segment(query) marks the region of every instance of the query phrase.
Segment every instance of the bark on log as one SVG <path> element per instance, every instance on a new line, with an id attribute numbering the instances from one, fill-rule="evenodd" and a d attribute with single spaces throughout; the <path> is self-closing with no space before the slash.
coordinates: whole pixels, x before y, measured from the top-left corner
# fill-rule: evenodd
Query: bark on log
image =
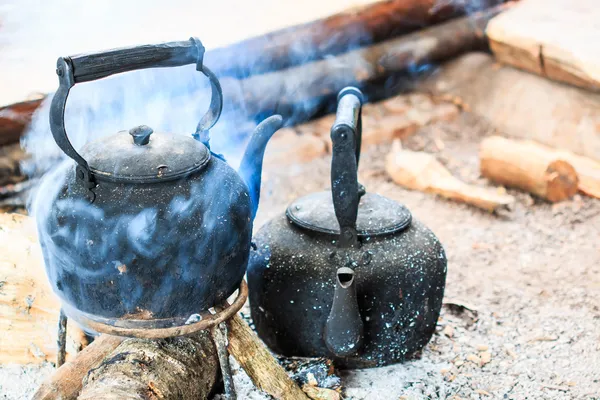
<path id="1" fill-rule="evenodd" d="M 570 151 L 600 161 L 600 95 L 581 89 L 550 81 L 541 77 L 506 66 L 498 65 L 492 56 L 482 53 L 470 53 L 445 65 L 432 77 L 419 85 L 418 90 L 428 90 L 437 95 L 454 98 L 464 105 L 465 109 L 488 121 L 500 132 L 509 136 L 522 139 L 529 139 L 556 148 Z"/>
<path id="2" fill-rule="evenodd" d="M 363 87 L 371 82 L 408 69 L 443 61 L 469 51 L 487 49 L 488 44 L 484 32 L 488 22 L 492 17 L 511 6 L 506 4 L 429 28 L 422 31 L 343 54 L 333 58 L 314 62 L 280 71 L 254 76 L 243 80 L 225 79 L 221 81 L 224 91 L 230 100 L 225 106 L 229 111 L 238 112 L 242 108 L 249 116 L 273 113 L 280 113 L 287 117 L 292 113 L 296 117 L 303 112 L 310 113 L 321 108 L 333 99 L 341 89 L 349 84 Z"/>
<path id="3" fill-rule="evenodd" d="M 480 150 L 481 174 L 492 181 L 508 186 L 522 189 L 552 202 L 557 202 L 571 198 L 578 190 L 578 176 L 574 167 L 555 153 L 531 141 L 515 141 L 495 136 L 484 139 L 481 144 Z"/>
<path id="4" fill-rule="evenodd" d="M 278 400 L 308 400 L 307 396 L 293 380 L 289 377 L 285 371 L 247 324 L 241 319 L 238 314 L 228 322 L 229 332 L 229 340 L 228 349 L 231 354 L 245 371 L 251 379 L 256 387 L 264 391 Z"/>
<path id="5" fill-rule="evenodd" d="M 436 194 L 449 199 L 469 204 L 491 212 L 508 210 L 515 200 L 513 196 L 500 193 L 494 190 L 467 184 L 454 177 L 432 154 L 421 152 L 415 152 L 401 149 L 396 141 L 386 159 L 386 170 L 394 182 L 409 189 Z"/>
<path id="6" fill-rule="evenodd" d="M 390 0 L 377 2 L 361 7 L 354 8 L 319 20 L 287 28 L 249 39 L 221 48 L 208 51 L 205 57 L 207 64 L 219 76 L 245 77 L 291 67 L 311 61 L 319 60 L 363 46 L 373 44 L 463 15 L 473 10 L 472 4 L 468 5 L 463 2 L 441 2 L 437 0 Z M 487 6 L 495 6 L 507 0 L 493 0 L 485 2 Z"/>
<path id="7" fill-rule="evenodd" d="M 539 151 L 544 152 L 557 159 L 564 160 L 573 166 L 579 178 L 578 188 L 580 192 L 591 197 L 600 198 L 600 163 L 589 158 L 577 155 L 571 152 L 548 147 L 541 144 L 529 141 L 521 141 L 504 139 L 504 142 L 510 142 L 510 146 L 519 147 L 524 144 L 535 148 Z"/>
<path id="8" fill-rule="evenodd" d="M 33 221 L 24 215 L 0 213 L 0 364 L 15 363 L 20 364 L 48 362 L 55 362 L 57 358 L 57 327 L 60 308 L 59 300 L 50 289 L 42 263 L 42 257 Z M 71 360 L 75 353 L 87 344 L 87 340 L 83 332 L 75 324 L 69 323 L 67 345 L 67 360 Z"/>
<path id="9" fill-rule="evenodd" d="M 63 365 L 40 386 L 32 398 L 32 400 L 72 400 L 76 399 L 83 385 L 83 379 L 90 370 L 97 365 L 125 339 L 120 337 L 106 335 L 102 335 L 78 354 L 74 360 Z"/>
<path id="10" fill-rule="evenodd" d="M 83 387 L 77 399 L 84 400 L 109 399 L 121 400 L 172 399 L 205 399 L 212 392 L 219 378 L 219 366 L 216 350 L 208 332 L 202 332 L 190 337 L 182 337 L 159 340 L 127 339 L 103 360 L 100 365 L 90 371 L 84 379 Z"/>
<path id="11" fill-rule="evenodd" d="M 506 13 L 493 19 L 488 26 L 487 33 L 490 39 L 490 45 L 497 59 L 502 62 L 554 80 L 597 91 L 600 89 L 600 60 L 596 43 L 587 39 L 598 34 L 597 22 L 600 14 L 596 1 L 552 0 L 528 0 Z"/>
<path id="12" fill-rule="evenodd" d="M 19 142 L 21 136 L 27 126 L 31 121 L 34 112 L 41 104 L 43 100 L 43 97 L 39 99 L 17 103 L 0 108 L 0 147 L 7 144 Z"/>
<path id="13" fill-rule="evenodd" d="M 372 5 L 358 13 L 348 13 L 333 17 L 325 23 L 321 21 L 315 23 L 328 25 L 327 35 L 320 32 L 313 51 L 303 57 L 293 56 L 294 43 L 305 40 L 309 43 L 314 40 L 313 33 L 315 29 L 311 24 L 300 26 L 298 31 L 277 32 L 209 52 L 205 55 L 206 64 L 215 72 L 225 78 L 221 81 L 227 101 L 224 108 L 239 114 L 240 108 L 245 110 L 249 117 L 277 112 L 289 117 L 295 105 L 302 103 L 310 106 L 306 116 L 296 112 L 297 122 L 307 119 L 326 104 L 345 86 L 351 84 L 363 86 L 371 81 L 426 64 L 440 62 L 468 51 L 487 49 L 488 45 L 484 32 L 488 21 L 500 12 L 508 8 L 508 4 L 501 5 L 412 34 L 348 52 L 339 56 L 301 65 L 297 65 L 348 49 L 348 35 L 354 36 L 358 21 L 377 33 L 372 41 L 386 39 L 393 31 L 398 18 L 406 18 L 407 23 L 400 23 L 399 33 L 407 32 L 407 27 L 420 28 L 419 22 L 431 24 L 455 15 L 460 8 L 450 7 L 456 11 L 441 18 L 448 6 L 431 7 L 440 2 L 432 0 L 390 0 Z M 0 109 L 0 144 L 18 141 L 33 113 L 43 100 L 15 104 Z M 242 80 L 234 78 L 248 75 L 250 65 L 253 74 L 265 73 Z M 339 48 L 326 46 L 337 42 L 344 43 Z M 272 44 L 265 53 L 265 43 Z M 250 46 L 252 50 L 244 51 L 245 46 Z M 494 0 L 494 4 L 502 2 Z"/>

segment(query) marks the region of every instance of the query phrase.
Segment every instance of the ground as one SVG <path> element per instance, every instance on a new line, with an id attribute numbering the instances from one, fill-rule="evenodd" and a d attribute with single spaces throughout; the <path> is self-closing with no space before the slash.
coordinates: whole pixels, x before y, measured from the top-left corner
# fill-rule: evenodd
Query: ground
<path id="1" fill-rule="evenodd" d="M 600 399 L 600 201 L 578 196 L 570 201 L 554 205 L 535 199 L 521 192 L 508 190 L 519 199 L 513 210 L 500 216 L 418 192 L 405 190 L 392 183 L 383 169 L 384 157 L 390 149 L 390 143 L 366 148 L 361 158 L 359 176 L 368 191 L 379 193 L 406 204 L 414 216 L 432 229 L 444 245 L 449 259 L 445 303 L 436 334 L 417 360 L 385 368 L 341 372 L 348 398 L 373 400 L 384 399 Z M 462 114 L 456 121 L 438 123 L 425 127 L 404 142 L 406 148 L 433 152 L 457 176 L 468 182 L 483 185 L 490 184 L 479 177 L 477 151 L 480 138 L 493 132 L 489 127 L 468 114 Z M 299 196 L 329 187 L 329 156 L 306 163 L 280 167 L 268 166 L 264 175 L 262 196 L 257 226 L 283 212 L 290 201 Z M 0 369 L 0 399 L 28 398 L 42 377 L 52 371 L 47 367 L 40 372 L 30 368 L 24 371 Z M 241 399 L 265 398 L 253 391 L 240 371 L 236 377 Z"/>

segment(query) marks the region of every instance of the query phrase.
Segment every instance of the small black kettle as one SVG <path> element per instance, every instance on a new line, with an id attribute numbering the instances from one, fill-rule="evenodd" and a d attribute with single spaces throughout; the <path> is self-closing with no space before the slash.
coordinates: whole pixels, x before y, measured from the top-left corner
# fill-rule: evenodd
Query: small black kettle
<path id="1" fill-rule="evenodd" d="M 367 193 L 357 179 L 357 170 L 360 152 L 362 92 L 352 87 L 340 91 L 335 125 L 331 129 L 332 149 L 331 191 L 316 193 L 295 200 L 283 215 L 265 224 L 255 237 L 256 250 L 251 251 L 248 273 L 249 294 L 252 317 L 259 335 L 272 350 L 282 355 L 311 357 L 322 356 L 333 358 L 339 368 L 375 367 L 402 361 L 425 345 L 433 334 L 441 307 L 445 284 L 447 260 L 442 245 L 430 230 L 414 219 L 406 206 L 377 194 Z"/>

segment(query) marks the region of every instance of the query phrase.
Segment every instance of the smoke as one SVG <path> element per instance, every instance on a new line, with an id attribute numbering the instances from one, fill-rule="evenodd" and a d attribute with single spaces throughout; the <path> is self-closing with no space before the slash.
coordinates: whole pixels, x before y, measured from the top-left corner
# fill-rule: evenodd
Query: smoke
<path id="1" fill-rule="evenodd" d="M 131 185 L 123 185 L 109 212 L 97 203 L 89 203 L 73 179 L 73 162 L 62 153 L 53 140 L 48 123 L 51 94 L 36 113 L 22 143 L 31 157 L 22 167 L 31 176 L 44 175 L 42 183 L 32 196 L 29 209 L 36 218 L 49 278 L 54 288 L 71 307 L 81 308 L 89 313 L 113 317 L 150 309 L 158 317 L 179 316 L 184 320 L 201 310 L 190 306 L 214 305 L 214 301 L 229 296 L 245 270 L 252 224 L 240 219 L 249 203 L 237 181 L 230 176 L 220 175 L 213 180 L 201 180 L 186 186 L 186 182 L 164 182 L 164 195 L 155 197 L 149 189 L 146 193 Z M 67 134 L 74 147 L 79 150 L 87 143 L 142 124 L 152 127 L 154 131 L 191 135 L 210 104 L 210 88 L 206 78 L 191 65 L 177 68 L 140 70 L 74 86 L 68 99 L 65 117 Z M 21 23 L 34 28 L 18 31 L 20 43 L 42 41 L 47 45 L 39 55 L 46 69 L 53 72 L 56 56 L 119 46 L 186 39 L 190 33 L 173 35 L 166 24 L 140 27 L 132 22 L 157 5 L 155 1 L 143 3 L 116 1 L 86 3 L 86 12 L 81 14 L 81 1 L 64 0 L 57 4 L 36 0 L 14 1 L 13 16 L 6 21 L 6 28 L 10 33 Z M 281 86 L 267 74 L 245 80 L 223 79 L 225 106 L 221 119 L 211 131 L 211 151 L 222 154 L 234 168 L 239 162 L 246 140 L 258 121 L 269 115 L 261 115 L 261 98 L 246 96 L 251 85 L 253 93 L 269 93 L 283 98 L 281 109 L 290 124 L 322 112 L 322 99 L 298 97 L 306 86 L 328 88 L 322 96 L 335 98 L 335 89 L 351 77 L 351 65 L 344 64 L 343 58 L 325 58 L 331 68 L 340 72 L 320 81 L 305 75 L 294 75 Z M 225 44 L 232 36 L 218 38 L 216 34 L 215 10 L 186 12 L 189 3 L 176 0 L 169 4 L 169 13 L 176 11 L 208 47 Z M 237 23 L 231 14 L 245 22 L 249 17 L 243 13 L 250 6 L 258 15 L 252 2 L 229 1 L 218 6 L 227 15 L 217 32 L 236 31 Z M 289 54 L 301 61 L 312 57 L 315 44 L 298 41 Z M 111 26 L 127 26 L 128 39 L 122 39 L 118 29 L 86 23 L 101 20 L 110 15 Z M 457 1 L 474 12 L 492 1 Z M 356 40 L 349 47 L 370 41 L 367 32 L 356 31 Z M 328 13 L 343 7 L 334 2 L 319 4 Z M 424 63 L 410 68 L 415 75 L 430 69 L 431 65 Z M 230 61 L 205 59 L 207 65 Z M 208 295 L 201 293 L 213 287 L 216 291 Z M 237 57 L 253 59 L 242 51 Z M 225 166 L 214 169 L 225 175 Z M 70 39 L 62 46 L 61 37 Z M 281 20 L 286 26 L 294 20 Z M 69 13 L 78 9 L 74 19 Z"/>

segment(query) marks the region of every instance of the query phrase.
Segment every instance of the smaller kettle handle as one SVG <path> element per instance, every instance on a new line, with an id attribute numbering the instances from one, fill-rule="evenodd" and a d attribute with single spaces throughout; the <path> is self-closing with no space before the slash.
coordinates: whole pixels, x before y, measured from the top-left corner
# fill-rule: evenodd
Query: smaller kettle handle
<path id="1" fill-rule="evenodd" d="M 336 119 L 331 129 L 332 151 L 331 181 L 333 202 L 336 217 L 340 226 L 340 233 L 339 246 L 344 247 L 356 247 L 358 243 L 356 224 L 360 196 L 357 170 L 359 161 L 362 135 L 362 124 L 361 109 L 363 101 L 362 91 L 354 87 L 346 87 L 338 94 L 338 105 L 336 113 Z"/>
<path id="2" fill-rule="evenodd" d="M 50 126 L 54 139 L 63 152 L 78 163 L 76 175 L 88 189 L 95 187 L 93 175 L 86 160 L 75 150 L 68 138 L 65 127 L 64 117 L 67 98 L 72 87 L 76 84 L 100 79 L 114 74 L 146 68 L 171 67 L 196 64 L 196 69 L 201 72 L 210 80 L 212 93 L 211 100 L 208 112 L 201 118 L 196 130 L 196 134 L 201 134 L 207 139 L 207 132 L 217 121 L 222 111 L 223 99 L 221 86 L 217 78 L 203 63 L 205 49 L 199 39 L 193 37 L 188 40 L 152 45 L 145 45 L 127 48 L 115 49 L 102 52 L 86 54 L 69 57 L 60 57 L 57 61 L 57 67 L 56 72 L 59 78 L 59 87 L 52 100 L 50 111 Z"/>

